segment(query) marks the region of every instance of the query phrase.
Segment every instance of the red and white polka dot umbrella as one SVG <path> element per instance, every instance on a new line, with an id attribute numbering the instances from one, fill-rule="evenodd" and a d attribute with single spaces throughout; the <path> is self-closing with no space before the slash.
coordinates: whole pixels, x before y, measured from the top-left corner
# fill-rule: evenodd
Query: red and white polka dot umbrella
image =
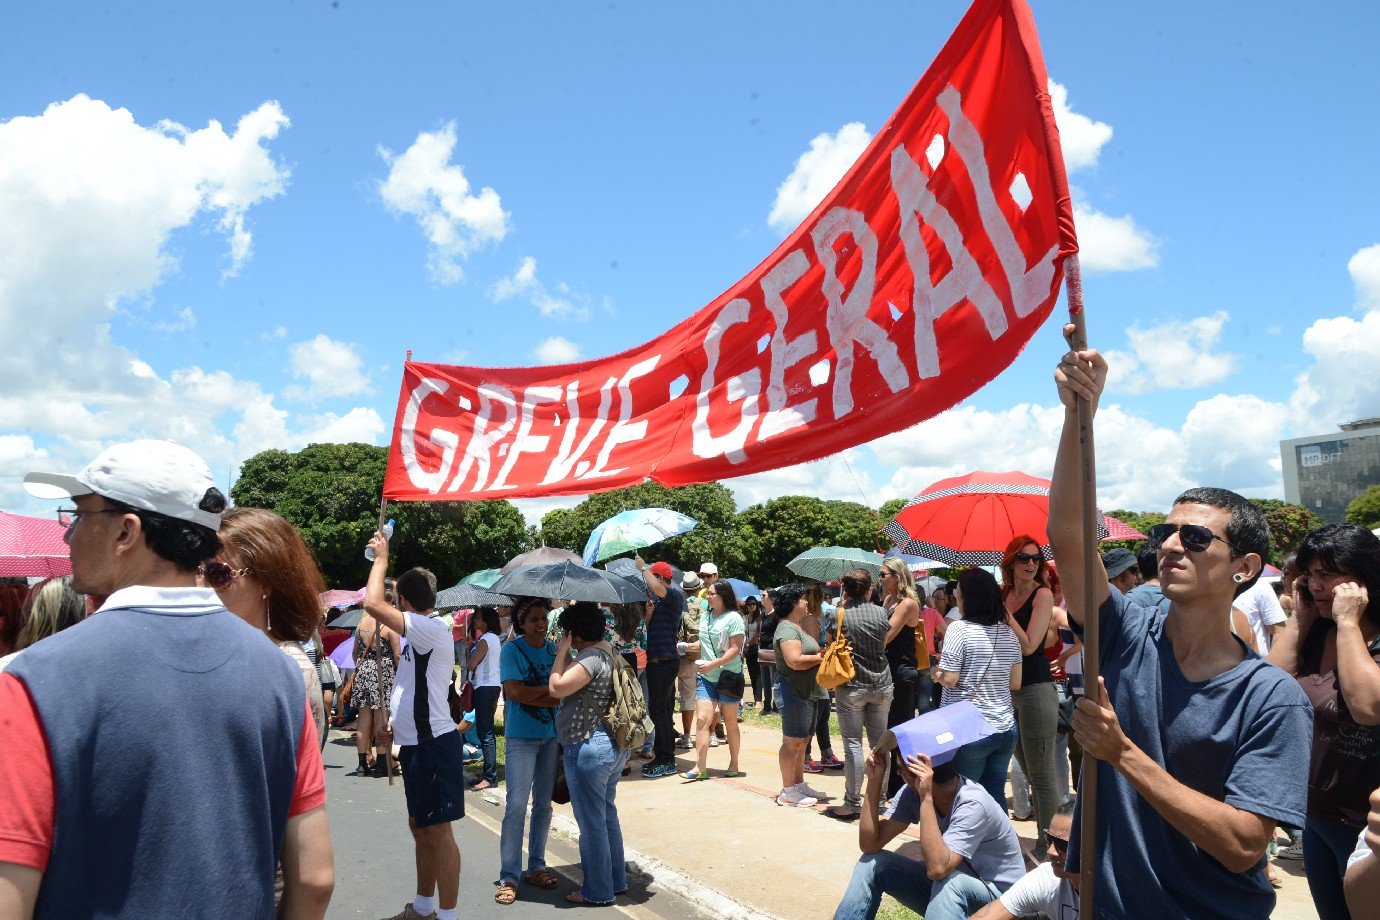
<path id="1" fill-rule="evenodd" d="M 46 577 L 71 574 L 70 550 L 64 540 L 65 526 L 56 520 L 28 517 L 0 511 L 0 577 Z"/>

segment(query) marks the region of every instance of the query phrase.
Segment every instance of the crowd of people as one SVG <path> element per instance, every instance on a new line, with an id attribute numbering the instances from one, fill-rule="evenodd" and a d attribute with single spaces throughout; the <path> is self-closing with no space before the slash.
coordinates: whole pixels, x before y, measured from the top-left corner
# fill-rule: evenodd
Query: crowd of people
<path id="1" fill-rule="evenodd" d="M 1310 893 L 1322 919 L 1374 916 L 1380 873 L 1380 538 L 1354 524 L 1319 527 L 1285 555 L 1277 589 L 1259 579 L 1273 547 L 1263 515 L 1240 495 L 1213 487 L 1186 490 L 1137 551 L 1083 545 L 1075 399 L 1099 402 L 1107 365 L 1096 351 L 1069 351 L 1055 373 L 1067 414 L 1052 481 L 1047 547 L 1034 534 L 1014 534 L 994 572 L 971 567 L 927 594 L 900 558 L 843 573 L 835 598 L 822 585 L 793 582 L 744 598 L 711 562 L 679 578 L 668 562 L 635 560 L 649 599 L 632 605 L 522 596 L 510 609 L 475 608 L 459 645 L 430 571 L 416 567 L 389 579 L 389 540 L 381 531 L 368 542 L 374 558 L 343 678 L 324 652 L 320 570 L 298 531 L 271 510 L 228 507 L 201 458 L 168 441 L 116 444 L 76 475 L 39 473 L 27 479 L 70 494 L 71 576 L 0 587 L 0 713 L 8 750 L 0 765 L 0 917 L 324 917 L 335 881 L 321 754 L 330 726 L 354 722 L 359 778 L 399 773 L 414 847 L 417 888 L 396 918 L 454 919 L 459 901 L 460 857 L 452 823 L 464 817 L 466 791 L 502 788 L 505 800 L 494 902 L 512 905 L 525 885 L 552 891 L 562 884 L 545 860 L 554 802 L 569 802 L 578 828 L 582 881 L 564 897 L 574 905 L 613 905 L 628 886 L 617 787 L 639 762 L 643 779 L 739 777 L 742 707 L 780 717 L 778 807 L 819 808 L 826 796 L 808 780 L 823 769 L 843 770 L 843 801 L 821 814 L 857 825 L 859 855 L 834 917 L 874 918 L 886 893 L 930 920 L 1078 915 L 1082 769 L 1097 770 L 1098 915 L 1120 917 L 1268 917 L 1274 906 L 1270 860 L 1279 830 L 1292 835 L 1278 857 L 1302 857 Z M 933 709 L 970 702 L 984 721 L 983 737 L 940 756 L 900 749 L 892 729 Z M 1100 622 L 1099 679 L 1083 687 L 1084 628 L 1095 610 Z M 1098 590 L 1089 599 L 1062 590 L 1092 570 Z M 1036 847 L 1024 850 L 1015 823 L 1032 821 Z M 907 831 L 919 841 L 914 856 L 890 846 Z M 232 892 L 235 904 L 207 906 L 205 892 Z M 836 716 L 842 760 L 833 755 L 831 716 Z M 474 731 L 473 759 L 461 735 Z"/>

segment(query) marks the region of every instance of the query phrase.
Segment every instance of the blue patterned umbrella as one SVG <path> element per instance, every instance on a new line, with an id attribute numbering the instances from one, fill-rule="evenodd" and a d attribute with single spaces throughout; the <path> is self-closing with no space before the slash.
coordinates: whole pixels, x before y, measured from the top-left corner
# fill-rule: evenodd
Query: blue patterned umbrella
<path id="1" fill-rule="evenodd" d="M 604 521 L 592 531 L 584 551 L 584 562 L 589 565 L 620 554 L 641 549 L 690 530 L 698 524 L 695 520 L 672 510 L 663 508 L 648 508 L 624 511 Z"/>

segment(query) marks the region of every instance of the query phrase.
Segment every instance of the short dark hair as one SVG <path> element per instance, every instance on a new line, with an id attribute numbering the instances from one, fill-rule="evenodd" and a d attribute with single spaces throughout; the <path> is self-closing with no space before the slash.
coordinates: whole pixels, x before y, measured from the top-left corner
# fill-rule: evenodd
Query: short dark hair
<path id="1" fill-rule="evenodd" d="M 416 612 L 431 610 L 435 605 L 437 590 L 437 578 L 430 570 L 420 567 L 414 567 L 401 574 L 397 579 L 396 590 L 400 598 L 405 599 Z"/>
<path id="2" fill-rule="evenodd" d="M 523 629 L 526 618 L 533 609 L 540 608 L 544 613 L 549 614 L 549 607 L 546 599 L 531 597 L 519 600 L 513 615 L 513 622 L 516 629 Z"/>
<path id="3" fill-rule="evenodd" d="M 498 633 L 501 629 L 501 620 L 497 611 L 493 606 L 480 606 L 474 612 L 475 621 L 483 624 L 486 632 Z"/>
<path id="4" fill-rule="evenodd" d="M 208 527 L 139 508 L 101 496 L 108 507 L 126 514 L 133 514 L 139 519 L 146 543 L 155 554 L 186 572 L 195 572 L 201 565 L 221 552 L 222 544 L 218 534 Z"/>
<path id="5" fill-rule="evenodd" d="M 1260 557 L 1262 564 L 1261 571 L 1270 558 L 1271 536 L 1268 524 L 1260 509 L 1243 496 L 1229 490 L 1213 487 L 1200 487 L 1187 490 L 1178 497 L 1173 504 L 1199 504 L 1228 511 L 1232 514 L 1226 530 L 1226 538 L 1231 550 L 1232 559 L 1254 552 Z M 1234 595 L 1239 596 L 1252 587 L 1260 576 L 1259 570 L 1255 576 L 1239 584 Z"/>
<path id="6" fill-rule="evenodd" d="M 956 760 L 951 760 L 943 764 L 933 766 L 933 783 L 946 784 L 953 781 L 958 775 L 957 770 L 957 764 Z"/>
<path id="7" fill-rule="evenodd" d="M 605 637 L 605 620 L 602 609 L 596 604 L 588 601 L 581 601 L 565 607 L 559 616 L 559 626 L 574 637 L 586 642 L 599 642 Z"/>
<path id="8" fill-rule="evenodd" d="M 1320 563 L 1329 570 L 1354 576 L 1366 589 L 1369 599 L 1364 615 L 1374 623 L 1380 624 L 1380 538 L 1364 527 L 1354 524 L 1330 524 L 1309 532 L 1298 549 L 1295 564 L 1301 576 L 1305 576 L 1314 563 Z"/>
<path id="9" fill-rule="evenodd" d="M 1056 810 L 1054 814 L 1056 816 L 1071 817 L 1075 811 L 1077 803 L 1077 799 L 1072 799 L 1061 804 Z"/>
<path id="10" fill-rule="evenodd" d="M 1158 578 L 1158 550 L 1148 541 L 1141 543 L 1136 551 L 1137 566 L 1143 579 L 1150 580 Z"/>
<path id="11" fill-rule="evenodd" d="M 1004 621 L 1006 612 L 999 587 L 994 576 L 983 569 L 971 568 L 959 573 L 958 584 L 962 597 L 962 614 L 964 620 L 982 626 L 993 626 Z"/>
<path id="12" fill-rule="evenodd" d="M 852 600 L 867 598 L 871 590 L 872 584 L 872 576 L 868 570 L 861 568 L 853 568 L 842 575 L 841 582 L 844 594 L 847 598 Z"/>
<path id="13" fill-rule="evenodd" d="M 807 589 L 804 584 L 797 582 L 791 582 L 783 585 L 768 592 L 772 597 L 774 611 L 778 617 L 783 619 L 787 618 L 801 598 L 806 596 Z"/>

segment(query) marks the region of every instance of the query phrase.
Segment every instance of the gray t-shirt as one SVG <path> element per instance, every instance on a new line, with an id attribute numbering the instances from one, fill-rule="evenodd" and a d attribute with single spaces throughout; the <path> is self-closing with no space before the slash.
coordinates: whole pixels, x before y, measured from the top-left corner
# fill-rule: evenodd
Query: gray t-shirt
<path id="1" fill-rule="evenodd" d="M 842 611 L 842 633 L 850 641 L 855 677 L 845 687 L 862 687 L 873 690 L 888 690 L 894 685 L 885 653 L 885 639 L 890 626 L 890 617 L 884 609 L 868 602 L 853 605 L 849 601 Z"/>
<path id="2" fill-rule="evenodd" d="M 992 882 L 1000 892 L 1005 892 L 1026 874 L 1019 839 L 1003 805 L 999 806 L 981 784 L 959 775 L 959 785 L 948 815 L 936 814 L 946 847 L 953 852 L 965 858 L 978 878 Z M 885 818 L 909 824 L 920 823 L 920 800 L 912 787 L 906 784 L 885 814 Z"/>
<path id="3" fill-rule="evenodd" d="M 595 730 L 605 727 L 603 721 L 612 701 L 614 691 L 612 662 L 609 656 L 596 647 L 589 647 L 580 652 L 573 666 L 583 667 L 591 674 L 591 680 L 578 692 L 562 699 L 556 718 L 557 737 L 563 746 L 573 746 L 589 738 Z"/>
<path id="4" fill-rule="evenodd" d="M 802 654 L 817 654 L 820 650 L 820 644 L 808 635 L 802 628 L 793 622 L 783 619 L 778 623 L 773 639 L 773 648 L 776 655 L 776 663 L 777 672 L 785 683 L 803 700 L 828 700 L 828 693 L 817 685 L 818 664 L 802 670 L 792 669 L 786 662 L 785 656 L 781 651 L 781 643 L 794 640 L 800 642 Z"/>

